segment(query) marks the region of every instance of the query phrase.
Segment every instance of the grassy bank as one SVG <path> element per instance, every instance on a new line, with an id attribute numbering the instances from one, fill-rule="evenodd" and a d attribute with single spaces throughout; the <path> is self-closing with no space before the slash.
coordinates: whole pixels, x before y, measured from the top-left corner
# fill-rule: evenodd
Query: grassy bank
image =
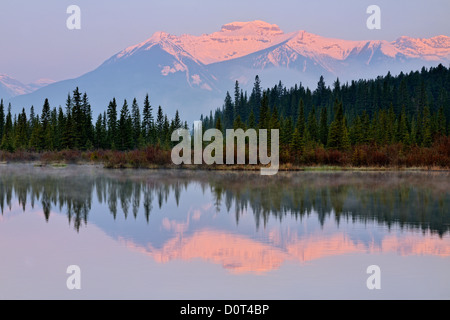
<path id="1" fill-rule="evenodd" d="M 444 138 L 434 143 L 432 147 L 428 148 L 414 146 L 409 148 L 399 144 L 394 144 L 380 147 L 372 145 L 356 146 L 349 150 L 343 151 L 322 148 L 306 149 L 300 153 L 293 153 L 286 150 L 280 150 L 280 164 L 279 171 L 299 171 L 360 170 L 397 170 L 401 169 L 426 170 L 450 170 L 450 138 Z M 14 152 L 0 151 L 0 165 L 8 163 L 21 162 L 32 162 L 38 165 L 63 166 L 67 164 L 100 164 L 107 168 L 162 168 L 185 169 L 224 170 L 259 170 L 261 165 L 174 165 L 171 160 L 171 150 L 163 149 L 157 146 L 150 146 L 145 148 L 130 151 L 100 150 L 87 151 L 71 150 L 35 152 L 20 150 Z"/>

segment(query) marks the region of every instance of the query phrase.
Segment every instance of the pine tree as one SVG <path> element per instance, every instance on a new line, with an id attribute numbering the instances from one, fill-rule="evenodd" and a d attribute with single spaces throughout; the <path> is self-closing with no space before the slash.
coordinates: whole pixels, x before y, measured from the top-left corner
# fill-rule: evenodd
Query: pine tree
<path id="1" fill-rule="evenodd" d="M 117 110 L 117 104 L 115 98 L 113 98 L 113 100 L 109 103 L 107 111 L 108 136 L 107 140 L 108 148 L 110 148 L 114 150 L 117 146 L 118 139 L 118 135 Z"/>
<path id="2" fill-rule="evenodd" d="M 245 130 L 245 124 L 242 122 L 241 117 L 239 114 L 234 121 L 233 125 L 233 129 L 235 130 L 240 128 L 241 129 Z"/>
<path id="3" fill-rule="evenodd" d="M 441 106 L 438 111 L 437 122 L 437 133 L 442 136 L 445 136 L 446 134 L 446 120 L 443 106 Z"/>
<path id="4" fill-rule="evenodd" d="M 293 132 L 293 125 L 292 118 L 290 117 L 286 117 L 288 118 L 285 118 L 281 121 L 282 125 L 282 129 L 280 133 L 280 141 L 282 146 L 290 147 L 289 146 L 292 138 Z"/>
<path id="5" fill-rule="evenodd" d="M 266 129 L 269 127 L 270 123 L 270 113 L 267 92 L 263 92 L 263 95 L 259 111 L 259 118 L 258 125 L 260 129 Z"/>
<path id="6" fill-rule="evenodd" d="M 52 139 L 51 122 L 51 118 L 50 107 L 48 99 L 45 99 L 45 101 L 42 109 L 41 120 L 41 130 L 40 134 L 43 136 L 39 138 L 42 140 L 42 145 L 40 146 L 42 150 L 52 150 L 53 148 Z"/>
<path id="7" fill-rule="evenodd" d="M 278 110 L 276 106 L 274 106 L 270 119 L 270 123 L 269 124 L 268 129 L 280 129 L 280 122 L 279 117 Z"/>
<path id="8" fill-rule="evenodd" d="M 221 118 L 219 117 L 218 116 L 216 122 L 215 127 L 216 129 L 222 132 L 223 130 L 223 128 L 221 122 Z"/>
<path id="9" fill-rule="evenodd" d="M 0 145 L 0 149 L 11 152 L 14 152 L 13 128 L 13 127 L 11 111 L 11 105 L 9 105 L 4 127 L 3 136 Z"/>
<path id="10" fill-rule="evenodd" d="M 83 94 L 82 105 L 82 119 L 83 124 L 82 141 L 82 146 L 89 150 L 93 148 L 94 133 L 94 129 L 92 123 L 93 120 L 92 115 L 91 105 L 90 104 L 86 93 Z"/>
<path id="11" fill-rule="evenodd" d="M 168 149 L 169 148 L 171 143 L 170 138 L 171 138 L 170 125 L 167 115 L 164 115 L 163 130 L 162 129 L 163 144 L 164 148 Z"/>
<path id="12" fill-rule="evenodd" d="M 4 129 L 5 123 L 5 119 L 4 108 L 3 99 L 1 99 L 0 102 L 0 142 L 3 136 Z"/>
<path id="13" fill-rule="evenodd" d="M 256 129 L 256 124 L 255 115 L 253 111 L 254 110 L 251 110 L 248 121 L 248 127 L 252 129 Z"/>
<path id="14" fill-rule="evenodd" d="M 422 146 L 426 147 L 430 147 L 432 143 L 432 132 L 430 115 L 430 111 L 428 106 L 425 106 L 424 108 L 422 122 Z"/>
<path id="15" fill-rule="evenodd" d="M 42 149 L 43 143 L 43 139 L 42 128 L 41 123 L 39 119 L 39 116 L 36 116 L 30 137 L 29 144 L 29 148 L 35 151 L 41 151 Z"/>
<path id="16" fill-rule="evenodd" d="M 260 79 L 258 75 L 256 75 L 254 85 L 252 91 L 252 97 L 253 103 L 252 110 L 257 110 L 258 112 L 261 105 L 262 92 L 261 88 L 261 84 Z M 256 117 L 259 117 L 259 114 L 255 114 Z"/>
<path id="17" fill-rule="evenodd" d="M 74 136 L 74 142 L 75 148 L 80 148 L 84 147 L 85 131 L 82 106 L 82 101 L 81 94 L 78 87 L 73 91 L 72 102 L 73 105 L 72 110 L 72 118 L 73 122 L 72 124 L 74 128 L 73 132 Z"/>
<path id="18" fill-rule="evenodd" d="M 103 123 L 103 118 L 102 114 L 99 114 L 95 125 L 94 138 L 94 147 L 98 149 L 101 149 L 105 148 L 105 138 L 106 132 L 104 132 Z"/>
<path id="19" fill-rule="evenodd" d="M 304 108 L 304 104 L 303 99 L 300 99 L 298 111 L 298 115 L 297 119 L 296 126 L 299 136 L 300 136 L 302 140 L 305 132 L 305 121 Z"/>
<path id="20" fill-rule="evenodd" d="M 15 138 L 14 144 L 15 144 L 16 149 L 26 149 L 28 146 L 28 124 L 27 117 L 24 107 L 21 114 L 19 114 L 17 124 Z"/>
<path id="21" fill-rule="evenodd" d="M 314 142 L 318 140 L 319 131 L 314 105 L 308 116 L 308 120 L 307 127 L 308 131 L 311 141 L 315 141 Z"/>
<path id="22" fill-rule="evenodd" d="M 141 121 L 140 112 L 138 104 L 136 98 L 134 98 L 132 105 L 132 115 L 133 129 L 133 133 L 134 145 L 137 146 L 139 145 L 139 140 L 142 139 L 141 133 L 142 134 L 141 130 L 142 126 Z"/>
<path id="23" fill-rule="evenodd" d="M 407 145 L 411 144 L 410 137 L 408 130 L 408 122 L 406 114 L 406 107 L 402 105 L 402 109 L 398 123 L 398 133 L 397 140 Z"/>
<path id="24" fill-rule="evenodd" d="M 319 134 L 320 142 L 325 146 L 327 145 L 328 133 L 328 120 L 327 108 L 325 107 L 324 106 L 321 110 L 320 119 Z"/>
<path id="25" fill-rule="evenodd" d="M 350 142 L 346 125 L 345 120 L 342 103 L 338 103 L 337 105 L 335 117 L 334 121 L 332 122 L 329 130 L 328 143 L 328 147 L 333 149 L 344 150 L 349 148 Z"/>
<path id="26" fill-rule="evenodd" d="M 162 138 L 164 126 L 164 115 L 161 106 L 159 106 L 158 109 L 156 123 L 156 136 L 160 143 L 160 144 L 164 142 L 164 138 L 163 140 Z"/>
<path id="27" fill-rule="evenodd" d="M 292 137 L 290 145 L 291 149 L 293 153 L 298 153 L 303 151 L 304 145 L 303 137 L 300 134 L 298 127 L 295 127 Z"/>
<path id="28" fill-rule="evenodd" d="M 154 141 L 153 130 L 154 132 L 154 119 L 152 113 L 152 108 L 149 101 L 149 98 L 148 93 L 145 98 L 143 112 L 142 130 L 143 132 L 142 134 L 144 138 L 146 143 L 153 143 Z"/>
<path id="29" fill-rule="evenodd" d="M 129 150 L 134 147 L 133 134 L 133 125 L 127 102 L 125 99 L 124 103 L 120 113 L 120 116 L 118 128 L 118 137 L 119 141 L 118 146 L 119 150 Z"/>
<path id="30" fill-rule="evenodd" d="M 174 130 L 178 129 L 182 127 L 182 125 L 178 110 L 177 109 L 175 115 L 174 119 L 173 130 Z"/>
<path id="31" fill-rule="evenodd" d="M 241 94 L 239 86 L 239 82 L 236 80 L 235 84 L 234 97 L 234 119 L 236 119 L 238 115 L 239 116 L 242 118 L 243 116 L 241 108 L 240 110 L 241 105 L 241 101 L 240 98 Z"/>
<path id="32" fill-rule="evenodd" d="M 226 97 L 224 103 L 224 116 L 225 128 L 232 128 L 234 119 L 234 110 L 232 100 L 230 95 L 228 91 L 227 90 Z"/>

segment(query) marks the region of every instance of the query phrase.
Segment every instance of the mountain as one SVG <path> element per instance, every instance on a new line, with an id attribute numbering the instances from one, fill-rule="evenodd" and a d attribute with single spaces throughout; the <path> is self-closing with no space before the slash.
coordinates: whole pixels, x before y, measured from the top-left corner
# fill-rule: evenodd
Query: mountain
<path id="1" fill-rule="evenodd" d="M 226 23 L 218 32 L 199 36 L 187 35 L 176 36 L 160 31 L 155 33 L 147 40 L 127 48 L 112 56 L 96 69 L 77 78 L 50 84 L 29 94 L 25 93 L 11 100 L 14 107 L 41 106 L 45 98 L 49 98 L 53 106 L 64 105 L 68 93 L 77 87 L 88 93 L 94 113 L 104 111 L 111 97 L 116 97 L 119 102 L 137 97 L 141 104 L 146 93 L 150 94 L 152 106 L 163 105 L 172 115 L 178 108 L 184 119 L 193 120 L 199 114 L 222 105 L 225 91 L 232 89 L 236 79 L 244 89 L 251 89 L 255 75 L 259 75 L 265 85 L 272 85 L 281 79 L 286 86 L 301 82 L 314 89 L 321 74 L 330 83 L 339 77 L 341 82 L 362 78 L 370 78 L 385 74 L 389 71 L 394 74 L 436 65 L 440 63 L 448 64 L 450 60 L 450 37 L 442 35 L 427 39 L 417 39 L 404 36 L 392 42 L 384 41 L 353 41 L 327 38 L 304 31 L 285 33 L 276 25 L 260 21 Z"/>
<path id="2" fill-rule="evenodd" d="M 40 79 L 33 83 L 28 84 L 24 84 L 17 80 L 12 78 L 5 74 L 0 74 L 0 97 L 6 99 L 12 98 L 13 97 L 30 93 L 45 86 L 54 82 L 53 80 L 47 79 Z"/>

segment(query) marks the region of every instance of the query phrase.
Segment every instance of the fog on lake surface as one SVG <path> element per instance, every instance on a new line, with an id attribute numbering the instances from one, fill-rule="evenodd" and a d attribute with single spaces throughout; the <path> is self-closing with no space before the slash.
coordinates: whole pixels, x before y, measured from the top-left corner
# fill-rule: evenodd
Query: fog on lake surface
<path id="1" fill-rule="evenodd" d="M 174 170 L 107 170 L 97 166 L 37 167 L 30 165 L 2 165 L 0 171 L 0 299 L 25 298 L 56 298 L 67 299 L 90 298 L 187 299 L 285 299 L 349 298 L 368 299 L 450 298 L 450 172 L 281 172 L 274 176 L 262 176 L 258 173 Z M 369 265 L 379 265 L 381 272 L 381 290 L 369 290 L 366 284 Z M 78 265 L 81 270 L 81 290 L 69 290 L 66 285 L 69 265 Z"/>

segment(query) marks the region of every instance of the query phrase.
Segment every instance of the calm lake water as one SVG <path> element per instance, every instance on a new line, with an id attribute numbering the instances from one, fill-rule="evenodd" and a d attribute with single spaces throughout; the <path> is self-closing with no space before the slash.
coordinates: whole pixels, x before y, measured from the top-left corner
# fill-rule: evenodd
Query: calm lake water
<path id="1" fill-rule="evenodd" d="M 32 298 L 79 299 L 84 298 L 129 299 L 372 299 L 450 299 L 450 174 L 446 172 L 294 172 L 262 177 L 259 173 L 168 170 L 108 170 L 93 166 L 71 166 L 64 168 L 40 168 L 29 165 L 2 165 L 0 172 L 0 299 Z M 78 265 L 81 271 L 81 290 L 69 290 L 66 285 L 69 265 Z M 368 290 L 366 283 L 368 277 L 367 268 L 372 265 L 380 266 L 381 290 Z"/>

